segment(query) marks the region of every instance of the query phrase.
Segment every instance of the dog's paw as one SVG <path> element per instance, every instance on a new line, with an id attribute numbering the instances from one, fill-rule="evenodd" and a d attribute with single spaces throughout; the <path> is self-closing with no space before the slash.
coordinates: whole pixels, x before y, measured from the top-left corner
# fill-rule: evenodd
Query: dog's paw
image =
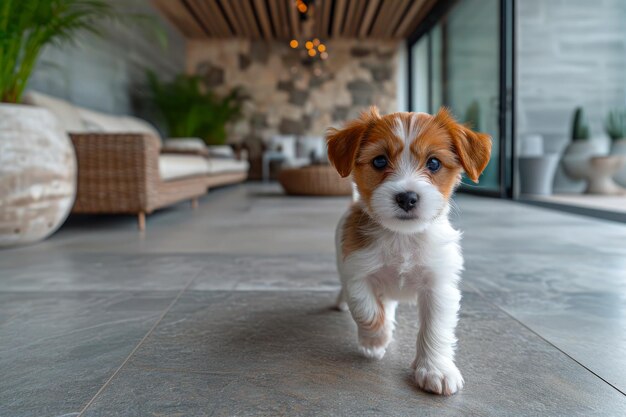
<path id="1" fill-rule="evenodd" d="M 383 358 L 386 352 L 386 348 L 384 347 L 366 347 L 361 345 L 359 348 L 360 352 L 366 357 L 370 359 L 374 359 L 379 360 Z"/>
<path id="2" fill-rule="evenodd" d="M 349 306 L 348 306 L 347 302 L 343 301 L 338 301 L 336 305 L 335 306 L 336 310 L 344 312 L 349 310 Z"/>
<path id="3" fill-rule="evenodd" d="M 454 363 L 450 361 L 448 364 L 437 366 L 426 364 L 421 364 L 414 361 L 412 366 L 415 371 L 415 380 L 418 386 L 425 391 L 441 395 L 452 395 L 463 388 L 464 382 L 462 375 Z"/>
<path id="4" fill-rule="evenodd" d="M 368 358 L 373 359 L 382 359 L 386 351 L 387 346 L 389 345 L 392 339 L 392 335 L 391 328 L 386 328 L 381 331 L 373 334 L 359 329 L 359 348 L 362 354 Z"/>

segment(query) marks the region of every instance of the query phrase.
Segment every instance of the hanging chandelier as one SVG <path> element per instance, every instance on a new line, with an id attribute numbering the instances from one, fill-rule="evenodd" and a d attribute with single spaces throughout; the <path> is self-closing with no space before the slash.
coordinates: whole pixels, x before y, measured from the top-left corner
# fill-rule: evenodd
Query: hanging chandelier
<path id="1" fill-rule="evenodd" d="M 289 44 L 292 49 L 300 51 L 304 61 L 325 60 L 329 57 L 327 46 L 318 38 L 313 36 L 312 34 L 316 16 L 315 9 L 314 0 L 295 0 L 291 6 L 296 8 L 299 14 L 299 18 L 302 24 L 304 38 L 300 40 L 296 39 L 292 39 Z"/>

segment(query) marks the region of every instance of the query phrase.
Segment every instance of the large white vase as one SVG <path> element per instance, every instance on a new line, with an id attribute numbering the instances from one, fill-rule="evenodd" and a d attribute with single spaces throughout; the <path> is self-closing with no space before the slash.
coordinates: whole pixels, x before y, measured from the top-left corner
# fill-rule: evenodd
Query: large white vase
<path id="1" fill-rule="evenodd" d="M 67 217 L 72 207 L 76 194 L 76 157 L 70 139 L 55 117 L 46 109 L 24 105 L 0 104 L 0 247 L 4 247 L 30 243 L 42 240 L 57 230 Z"/>

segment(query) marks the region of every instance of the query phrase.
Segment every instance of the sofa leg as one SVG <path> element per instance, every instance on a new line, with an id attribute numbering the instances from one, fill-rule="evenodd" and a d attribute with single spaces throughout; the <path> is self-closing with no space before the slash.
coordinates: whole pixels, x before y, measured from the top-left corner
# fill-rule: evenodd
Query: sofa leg
<path id="1" fill-rule="evenodd" d="M 197 197 L 195 197 L 191 199 L 191 208 L 193 209 L 197 209 L 199 206 L 199 198 Z"/>
<path id="2" fill-rule="evenodd" d="M 145 224 L 146 216 L 145 212 L 139 212 L 138 215 L 138 227 L 139 231 L 144 231 L 145 229 Z"/>

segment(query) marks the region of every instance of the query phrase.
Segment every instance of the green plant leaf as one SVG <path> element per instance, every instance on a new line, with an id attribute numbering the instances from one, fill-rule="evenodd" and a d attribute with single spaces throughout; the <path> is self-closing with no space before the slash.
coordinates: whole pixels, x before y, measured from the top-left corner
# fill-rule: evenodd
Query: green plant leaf
<path id="1" fill-rule="evenodd" d="M 138 20 L 140 25 L 147 26 L 152 19 L 147 16 L 136 14 L 124 14 L 117 11 L 108 1 L 100 0 L 2 0 L 0 4 L 0 101 L 15 103 L 19 102 L 31 74 L 44 47 L 74 42 L 79 32 L 87 32 L 99 36 L 103 35 L 103 25 L 116 20 L 125 22 Z M 161 30 L 160 42 L 164 44 L 164 35 Z M 157 34 L 157 26 L 151 25 Z"/>
<path id="2" fill-rule="evenodd" d="M 586 140 L 590 139 L 590 130 L 585 117 L 583 107 L 577 107 L 574 112 L 574 115 L 572 123 L 572 140 Z"/>
<path id="3" fill-rule="evenodd" d="M 626 109 L 615 109 L 608 114 L 607 119 L 605 123 L 605 130 L 606 132 L 612 140 L 616 140 L 626 138 Z"/>
<path id="4" fill-rule="evenodd" d="M 180 75 L 169 81 L 161 81 L 153 72 L 148 71 L 146 77 L 150 92 L 148 101 L 157 109 L 159 117 L 166 127 L 170 136 L 175 137 L 197 137 L 202 139 L 208 144 L 224 144 L 227 139 L 227 125 L 241 117 L 243 103 L 246 98 L 241 88 L 234 88 L 224 96 L 220 96 L 203 85 L 201 77 L 196 76 Z"/>

